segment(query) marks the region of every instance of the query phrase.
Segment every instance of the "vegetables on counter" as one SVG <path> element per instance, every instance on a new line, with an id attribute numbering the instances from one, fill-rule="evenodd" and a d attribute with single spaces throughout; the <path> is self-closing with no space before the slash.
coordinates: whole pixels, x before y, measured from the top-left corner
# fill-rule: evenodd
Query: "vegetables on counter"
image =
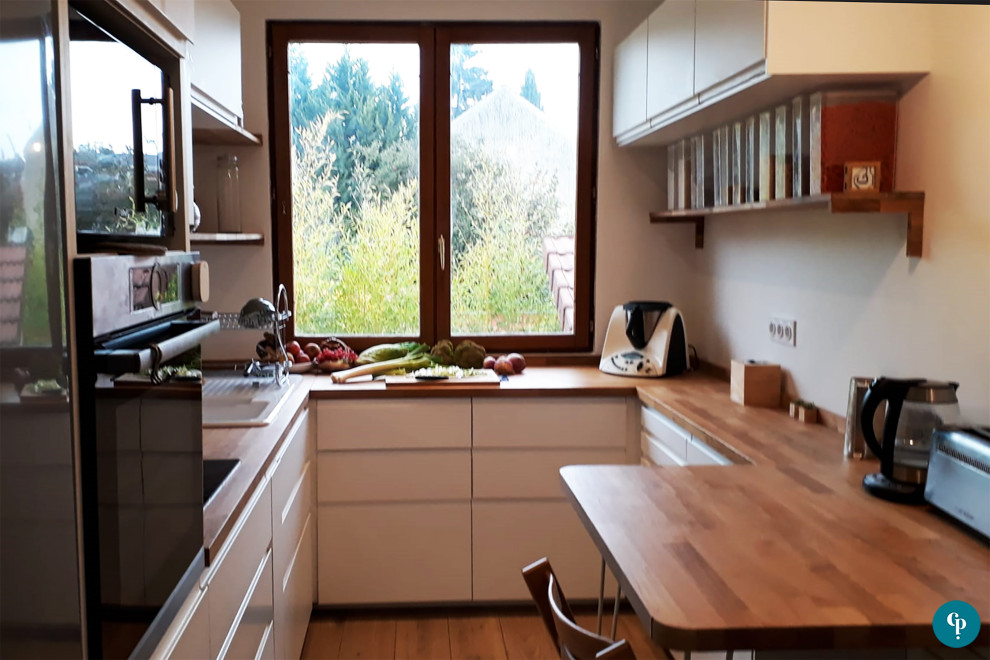
<path id="1" fill-rule="evenodd" d="M 402 357 L 361 364 L 353 368 L 331 374 L 334 383 L 341 383 L 360 376 L 384 374 L 397 371 L 401 373 L 428 367 L 433 363 L 431 358 L 427 351 L 429 345 L 409 342 L 414 347 Z M 389 351 L 382 351 L 370 355 L 381 355 L 394 354 L 394 348 Z M 371 351 L 377 347 L 366 350 L 362 355 Z M 389 345 L 393 347 L 398 345 Z"/>
<path id="2" fill-rule="evenodd" d="M 403 342 L 399 343 L 382 344 L 373 346 L 361 352 L 358 356 L 356 363 L 358 365 L 364 365 L 403 358 L 414 352 L 426 353 L 430 349 L 429 345 L 416 342 Z"/>
<path id="3" fill-rule="evenodd" d="M 485 349 L 475 342 L 468 340 L 461 341 L 456 347 L 449 339 L 444 339 L 432 348 L 428 345 L 415 342 L 405 342 L 375 345 L 363 351 L 357 356 L 355 368 L 335 373 L 333 377 L 334 381 L 340 383 L 359 376 L 407 373 L 419 369 L 446 367 L 459 370 L 463 376 L 464 370 L 476 370 L 482 367 L 485 355 Z"/>

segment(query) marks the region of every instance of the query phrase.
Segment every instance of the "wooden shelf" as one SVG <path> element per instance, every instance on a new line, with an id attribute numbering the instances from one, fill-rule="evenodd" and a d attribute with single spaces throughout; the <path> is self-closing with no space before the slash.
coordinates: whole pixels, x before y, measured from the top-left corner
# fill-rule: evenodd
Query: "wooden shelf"
<path id="1" fill-rule="evenodd" d="M 820 195 L 696 209 L 679 209 L 650 213 L 650 222 L 659 224 L 686 223 L 695 223 L 695 247 L 699 249 L 704 247 L 704 222 L 706 217 L 723 214 L 824 208 L 833 213 L 903 213 L 907 215 L 908 230 L 905 254 L 909 257 L 922 257 L 925 192 L 897 192 L 892 193 L 832 193 Z"/>
<path id="2" fill-rule="evenodd" d="M 261 135 L 248 132 L 236 127 L 229 127 L 224 129 L 202 128 L 192 128 L 193 143 L 197 145 L 220 146 L 262 146 L 262 139 Z"/>
<path id="3" fill-rule="evenodd" d="M 193 245 L 264 245 L 264 235 L 259 233 L 191 233 L 189 242 Z"/>

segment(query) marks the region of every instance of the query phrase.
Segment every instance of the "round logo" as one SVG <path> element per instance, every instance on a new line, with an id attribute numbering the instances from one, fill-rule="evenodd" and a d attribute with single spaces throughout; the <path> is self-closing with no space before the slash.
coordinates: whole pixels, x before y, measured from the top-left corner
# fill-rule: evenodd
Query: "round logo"
<path id="1" fill-rule="evenodd" d="M 967 646 L 975 640 L 980 628 L 980 619 L 976 610 L 969 604 L 963 601 L 956 600 L 947 602 L 936 610 L 932 623 L 934 632 L 939 641 L 946 646 L 953 648 L 959 648 Z"/>

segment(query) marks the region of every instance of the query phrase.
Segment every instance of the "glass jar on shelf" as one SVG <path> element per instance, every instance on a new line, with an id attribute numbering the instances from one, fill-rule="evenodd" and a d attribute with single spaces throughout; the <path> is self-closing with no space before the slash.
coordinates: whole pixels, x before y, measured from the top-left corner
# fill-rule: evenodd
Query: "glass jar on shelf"
<path id="1" fill-rule="evenodd" d="M 217 213 L 218 231 L 222 233 L 240 233 L 242 229 L 242 221 L 240 199 L 238 158 L 229 154 L 218 157 L 217 168 Z"/>

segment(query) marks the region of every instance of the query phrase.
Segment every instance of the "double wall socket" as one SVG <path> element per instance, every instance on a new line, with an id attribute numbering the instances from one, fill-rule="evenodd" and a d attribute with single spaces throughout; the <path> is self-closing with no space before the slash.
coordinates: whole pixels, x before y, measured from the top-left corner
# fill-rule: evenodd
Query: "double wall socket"
<path id="1" fill-rule="evenodd" d="M 792 319 L 788 319 L 780 317 L 771 317 L 769 325 L 769 332 L 770 338 L 773 342 L 796 347 L 796 321 Z"/>

